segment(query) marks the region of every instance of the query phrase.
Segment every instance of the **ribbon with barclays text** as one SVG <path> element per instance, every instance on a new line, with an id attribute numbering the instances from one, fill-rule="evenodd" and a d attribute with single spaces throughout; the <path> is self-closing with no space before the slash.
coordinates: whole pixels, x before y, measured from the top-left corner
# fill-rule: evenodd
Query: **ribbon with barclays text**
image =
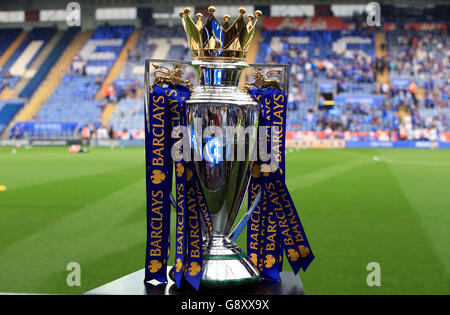
<path id="1" fill-rule="evenodd" d="M 270 152 L 264 156 L 259 149 L 258 159 L 254 163 L 249 188 L 249 207 L 260 189 L 262 195 L 261 200 L 251 215 L 247 229 L 247 251 L 250 258 L 261 273 L 263 278 L 270 281 L 279 281 L 283 262 L 283 249 L 291 267 L 296 275 L 301 268 L 305 271 L 314 258 L 297 211 L 285 183 L 285 148 L 286 126 L 287 95 L 277 89 L 269 88 L 261 90 L 252 90 L 248 92 L 260 105 L 260 125 L 266 127 L 265 134 L 259 134 L 258 141 L 265 140 L 270 146 Z"/>
<path id="2" fill-rule="evenodd" d="M 146 145 L 147 215 L 147 235 L 145 281 L 156 280 L 167 283 L 167 264 L 170 248 L 170 212 L 171 206 L 170 197 L 172 185 L 172 169 L 175 168 L 176 206 L 176 233 L 174 279 L 179 288 L 185 279 L 197 289 L 200 283 L 202 266 L 201 233 L 199 219 L 199 207 L 196 200 L 195 182 L 191 180 L 193 172 L 187 168 L 187 163 L 183 158 L 183 144 L 180 134 L 184 130 L 180 127 L 185 126 L 186 113 L 185 104 L 190 95 L 190 89 L 181 86 L 163 88 L 156 85 L 149 98 L 150 102 L 149 112 L 145 112 L 146 121 L 145 125 Z M 172 161 L 172 146 L 174 149 L 176 161 Z M 194 199 L 195 205 L 191 206 Z"/>

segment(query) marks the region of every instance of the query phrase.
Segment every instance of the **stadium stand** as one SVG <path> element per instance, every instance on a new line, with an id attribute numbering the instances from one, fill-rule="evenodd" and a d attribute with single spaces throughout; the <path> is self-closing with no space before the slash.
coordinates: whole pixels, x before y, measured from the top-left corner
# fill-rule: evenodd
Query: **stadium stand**
<path id="1" fill-rule="evenodd" d="M 386 139 L 431 139 L 430 134 L 447 133 L 450 129 L 449 106 L 449 40 L 446 28 L 429 31 L 404 30 L 400 23 L 398 28 L 368 29 L 364 21 L 332 17 L 322 20 L 313 17 L 310 21 L 301 18 L 294 18 L 299 28 L 283 26 L 283 18 L 266 18 L 255 52 L 257 63 L 272 63 L 291 64 L 288 125 L 290 132 L 315 132 L 315 136 L 334 133 L 334 137 L 349 138 L 343 134 L 349 132 L 362 134 L 386 132 L 390 135 Z M 83 124 L 88 124 L 93 128 L 109 125 L 116 131 L 115 136 L 125 139 L 141 139 L 144 122 L 142 91 L 144 85 L 144 58 L 176 59 L 190 59 L 190 53 L 185 40 L 185 34 L 181 26 L 148 26 L 133 33 L 133 41 L 128 42 L 134 28 L 130 26 L 111 26 L 105 25 L 97 28 L 72 61 L 66 73 L 57 87 L 33 115 L 32 122 L 76 123 L 75 137 Z M 75 30 L 68 30 L 19 96 L 23 98 L 30 98 L 47 75 L 52 65 L 75 36 Z M 18 46 L 1 70 L 6 73 L 33 39 L 44 37 L 44 29 L 33 29 Z M 332 106 L 324 99 L 323 93 L 333 94 Z M 14 85 L 14 77 L 8 79 L 7 85 Z M 36 54 L 26 60 L 29 65 Z M 20 36 L 20 30 L 15 30 L 16 38 Z M 323 28 L 323 21 L 329 24 Z M 314 29 L 314 22 L 320 27 Z"/>
<path id="2" fill-rule="evenodd" d="M 118 131 L 118 136 L 124 140 L 133 139 L 143 139 L 144 117 L 144 112 L 142 102 L 140 102 L 135 99 L 126 99 L 121 100 L 110 122 L 114 130 Z"/>
<path id="3" fill-rule="evenodd" d="M 450 107 L 449 99 L 450 95 L 449 83 L 450 65 L 449 61 L 450 55 L 450 41 L 446 30 L 420 31 L 410 29 L 408 30 L 397 30 L 389 32 L 387 37 L 389 50 L 388 55 L 391 82 L 390 95 L 392 109 L 400 116 L 401 137 L 409 139 L 420 137 L 424 130 L 435 129 L 439 132 L 450 131 L 450 119 L 448 114 Z"/>
<path id="4" fill-rule="evenodd" d="M 14 137 L 15 133 L 13 132 L 17 122 L 21 123 L 22 122 L 32 121 L 39 111 L 42 106 L 50 97 L 59 85 L 62 80 L 64 75 L 71 64 L 74 58 L 93 33 L 90 31 L 80 31 L 75 37 L 54 65 L 46 77 L 32 96 L 26 103 L 26 104 L 11 121 L 3 133 L 2 137 L 5 138 L 10 137 Z"/>
<path id="5" fill-rule="evenodd" d="M 287 63 L 292 64 L 291 90 L 288 121 L 291 130 L 308 131 L 369 132 L 392 131 L 401 139 L 415 140 L 428 139 L 430 133 L 448 132 L 450 126 L 448 116 L 449 100 L 449 42 L 447 32 L 442 30 L 430 32 L 402 31 L 388 31 L 387 41 L 388 55 L 377 59 L 375 55 L 375 43 L 374 36 L 366 31 L 320 31 L 264 30 L 258 56 L 258 62 Z M 322 88 L 328 82 L 336 87 L 335 103 L 332 109 L 320 110 L 321 100 L 319 94 Z M 384 84 L 382 79 L 377 85 L 377 75 L 385 71 L 384 67 L 390 67 L 390 84 Z M 420 91 L 425 97 L 420 97 Z M 389 64 L 385 65 L 387 59 Z"/>
<path id="6" fill-rule="evenodd" d="M 51 27 L 45 27 L 43 28 L 35 28 L 30 32 L 28 34 L 25 39 L 4 64 L 1 70 L 0 75 L 2 79 L 0 90 L 2 90 L 8 86 L 11 90 L 24 74 L 29 65 L 31 64 L 56 31 L 56 29 Z"/>
<path id="7" fill-rule="evenodd" d="M 144 67 L 143 62 L 146 58 L 163 59 L 172 59 L 183 60 L 188 53 L 186 43 L 185 34 L 182 28 L 178 26 L 179 27 L 151 27 L 143 30 L 137 44 L 133 50 L 128 52 L 128 60 L 118 79 L 135 80 L 142 89 L 144 82 Z M 117 83 L 120 85 L 124 82 L 118 81 Z M 166 36 L 170 33 L 170 37 Z"/>
<path id="8" fill-rule="evenodd" d="M 138 139 L 143 137 L 144 119 L 143 102 L 139 92 L 144 86 L 144 73 L 145 69 L 143 64 L 144 58 L 167 59 L 175 59 L 182 60 L 187 58 L 188 54 L 188 50 L 186 45 L 185 34 L 181 27 L 150 27 L 143 30 L 137 44 L 134 49 L 128 52 L 128 59 L 118 78 L 114 83 L 114 89 L 118 104 L 109 122 L 116 131 L 118 136 L 124 139 Z M 170 38 L 165 34 L 171 34 Z"/>
<path id="9" fill-rule="evenodd" d="M 12 29 L 5 29 L 1 30 L 0 35 L 0 56 L 1 56 L 5 53 L 8 48 L 17 37 L 22 31 L 20 28 L 14 28 Z"/>
<path id="10" fill-rule="evenodd" d="M 38 70 L 22 91 L 20 92 L 19 97 L 24 98 L 30 98 L 39 85 L 47 75 L 64 51 L 73 39 L 79 30 L 78 28 L 68 28 L 64 33 L 54 48 L 43 63 L 41 65 Z"/>
<path id="11" fill-rule="evenodd" d="M 23 101 L 0 101 L 0 134 L 1 134 L 8 123 L 20 109 L 24 105 Z"/>
<path id="12" fill-rule="evenodd" d="M 114 63 L 125 42 L 133 30 L 133 26 L 102 26 L 98 27 L 79 53 L 74 59 L 62 81 L 56 90 L 44 104 L 35 118 L 34 116 L 34 121 L 49 122 L 69 122 L 76 123 L 71 126 L 76 126 L 89 123 L 97 126 L 101 121 L 101 112 L 105 104 L 102 100 L 95 100 L 95 96 L 108 72 Z M 70 98 L 71 102 L 67 102 Z"/>
<path id="13" fill-rule="evenodd" d="M 375 61 L 374 38 L 373 34 L 356 31 L 303 31 L 281 30 L 272 31 L 264 30 L 262 37 L 257 62 L 262 63 L 287 63 L 292 64 L 290 85 L 291 97 L 289 104 L 290 112 L 288 123 L 293 130 L 325 130 L 329 128 L 342 128 L 343 122 L 337 123 L 334 116 L 327 111 L 321 111 L 317 109 L 317 105 L 320 101 L 318 95 L 318 87 L 323 82 L 330 82 L 336 86 L 337 94 L 348 95 L 369 95 L 375 92 L 376 72 L 374 66 Z M 356 120 L 344 127 L 356 129 Z M 333 113 L 338 114 L 343 108 L 336 108 Z"/>

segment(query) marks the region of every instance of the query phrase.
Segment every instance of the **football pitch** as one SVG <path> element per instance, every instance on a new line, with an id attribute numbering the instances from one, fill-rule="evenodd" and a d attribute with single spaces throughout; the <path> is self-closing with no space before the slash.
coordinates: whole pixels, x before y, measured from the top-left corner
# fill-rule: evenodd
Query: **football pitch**
<path id="1" fill-rule="evenodd" d="M 308 294 L 450 294 L 450 150 L 402 149 L 379 149 L 291 150 L 287 154 L 287 183 L 316 258 L 307 271 L 299 273 Z M 43 148 L 14 148 L 0 148 L 0 194 L 0 292 L 80 294 L 144 267 L 146 228 L 144 148 L 91 148 L 87 154 L 69 154 L 64 147 Z M 70 287 L 66 284 L 67 266 L 72 261 L 81 265 L 81 287 Z M 377 262 L 380 267 L 381 286 L 368 286 L 366 279 L 370 271 L 366 269 L 369 262 Z M 240 245 L 245 249 L 245 230 L 238 239 Z M 173 265 L 173 255 L 168 263 Z"/>

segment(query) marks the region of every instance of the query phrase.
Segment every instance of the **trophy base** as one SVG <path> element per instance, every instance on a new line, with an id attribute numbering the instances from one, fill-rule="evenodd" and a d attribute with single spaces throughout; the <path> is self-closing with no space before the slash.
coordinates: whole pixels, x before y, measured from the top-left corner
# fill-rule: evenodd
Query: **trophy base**
<path id="1" fill-rule="evenodd" d="M 203 258 L 204 273 L 201 282 L 201 287 L 224 287 L 248 285 L 257 282 L 260 278 L 259 272 L 241 248 L 226 237 L 216 236 L 214 235 L 210 246 Z"/>
<path id="2" fill-rule="evenodd" d="M 200 286 L 200 290 L 203 288 L 210 288 L 239 287 L 254 284 L 260 280 L 260 273 L 241 248 L 226 237 L 214 236 L 208 249 L 206 249 L 203 258 L 203 275 Z M 174 279 L 173 272 L 168 274 L 173 281 Z"/>

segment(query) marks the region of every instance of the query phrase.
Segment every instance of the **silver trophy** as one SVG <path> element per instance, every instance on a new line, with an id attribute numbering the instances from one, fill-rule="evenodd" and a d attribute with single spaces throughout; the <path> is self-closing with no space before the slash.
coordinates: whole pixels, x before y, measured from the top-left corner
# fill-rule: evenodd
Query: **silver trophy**
<path id="1" fill-rule="evenodd" d="M 218 133 L 224 135 L 221 142 L 227 145 L 218 146 L 219 153 L 214 156 L 214 145 L 208 145 L 215 137 L 205 138 L 192 144 L 192 148 L 197 157 L 194 161 L 196 172 L 200 180 L 212 221 L 212 235 L 206 235 L 206 241 L 204 245 L 204 272 L 201 284 L 222 285 L 250 282 L 256 281 L 259 277 L 259 273 L 253 264 L 242 251 L 230 238 L 232 229 L 242 204 L 249 180 L 248 171 L 251 156 L 255 147 L 258 123 L 259 109 L 259 104 L 238 88 L 238 82 L 242 69 L 248 65 L 243 62 L 222 63 L 210 62 L 200 62 L 194 65 L 200 72 L 200 81 L 187 103 L 187 124 L 191 130 L 204 130 L 209 127 L 219 128 Z M 227 138 L 227 131 L 234 131 L 236 126 L 255 131 L 249 133 L 247 138 L 237 139 L 238 135 L 234 134 L 230 142 L 223 141 Z M 242 151 L 238 154 L 238 144 L 243 144 Z M 203 157 L 198 158 L 198 152 L 203 148 Z"/>
<path id="2" fill-rule="evenodd" d="M 255 30 L 257 18 L 262 15 L 260 11 L 255 11 L 255 16 L 249 15 L 246 23 L 244 19 L 245 9 L 239 8 L 239 18 L 232 24 L 228 23 L 229 16 L 225 16 L 222 24 L 214 15 L 215 7 L 208 7 L 209 16 L 203 25 L 202 14 L 197 14 L 196 24 L 189 15 L 190 9 L 186 9 L 180 13 L 194 60 L 190 62 L 151 59 L 146 61 L 146 85 L 148 89 L 158 83 L 184 84 L 191 88 L 192 94 L 186 104 L 186 125 L 192 133 L 189 138 L 196 173 L 199 178 L 211 219 L 212 231 L 208 231 L 207 226 L 202 217 L 203 237 L 203 266 L 204 270 L 201 285 L 219 287 L 252 283 L 258 281 L 260 274 L 257 267 L 234 241 L 242 230 L 260 198 L 260 192 L 239 223 L 235 224 L 247 190 L 250 177 L 250 165 L 256 154 L 255 150 L 259 120 L 259 104 L 250 97 L 239 83 L 243 70 L 249 66 L 245 61 L 246 54 Z M 175 68 L 181 70 L 182 64 L 191 66 L 195 73 L 197 82 L 196 88 L 188 81 L 181 80 L 180 71 L 171 71 L 166 67 L 157 66 L 153 84 L 149 84 L 153 63 L 176 64 Z M 261 71 L 252 84 L 261 87 L 265 81 Z M 208 128 L 217 131 L 212 135 L 206 138 L 201 134 Z M 229 135 L 230 130 L 236 132 L 236 126 L 247 132 Z M 220 146 L 214 143 L 218 137 L 218 133 L 222 135 Z M 288 72 L 285 70 L 284 84 L 286 85 Z"/>

